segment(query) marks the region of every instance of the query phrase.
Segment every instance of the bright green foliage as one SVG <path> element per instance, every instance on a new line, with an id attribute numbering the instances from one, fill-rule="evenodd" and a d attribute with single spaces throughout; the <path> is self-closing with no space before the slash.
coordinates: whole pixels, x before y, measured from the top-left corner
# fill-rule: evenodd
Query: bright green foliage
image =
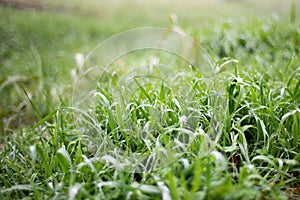
<path id="1" fill-rule="evenodd" d="M 23 11 L 14 16 L 11 9 L 0 8 L 1 16 L 7 16 L 7 21 L 12 23 L 0 28 L 0 40 L 6 41 L 0 48 L 0 65 L 2 72 L 0 82 L 1 99 L 0 118 L 9 121 L 1 124 L 0 157 L 0 199 L 181 199 L 295 199 L 300 197 L 290 192 L 290 188 L 300 188 L 299 174 L 300 166 L 300 99 L 299 24 L 293 15 L 291 25 L 283 19 L 247 19 L 227 21 L 214 20 L 215 24 L 198 31 L 196 36 L 211 56 L 216 72 L 212 77 L 203 77 L 200 69 L 191 69 L 182 61 L 169 60 L 175 73 L 161 75 L 161 71 L 136 75 L 122 85 L 126 79 L 126 70 L 141 60 L 140 54 L 132 55 L 125 63 L 125 69 L 115 68 L 115 74 L 105 74 L 96 87 L 92 100 L 87 103 L 86 107 L 77 107 L 71 103 L 72 90 L 66 85 L 72 84 L 70 72 L 75 65 L 73 55 L 79 51 L 85 51 L 100 40 L 97 35 L 102 39 L 115 31 L 112 25 L 104 24 L 94 27 L 94 23 L 82 18 L 67 16 L 55 16 L 49 13 L 30 13 Z M 133 172 L 123 164 L 136 159 L 135 155 L 142 155 L 146 167 L 142 170 Z M 32 31 L 31 21 L 43 27 L 40 32 Z M 29 116 L 29 122 L 13 120 L 21 115 Z M 153 152 L 157 153 L 158 161 L 150 159 Z M 195 29 L 188 24 L 183 24 L 187 31 Z M 21 22 L 24 17 L 29 18 L 27 23 Z M 50 17 L 54 17 L 50 24 L 47 24 Z M 12 35 L 10 39 L 5 38 L 8 33 Z M 162 56 L 162 62 L 170 58 Z M 4 105 L 11 106 L 4 110 Z M 11 70 L 12 64 L 17 67 Z M 12 50 L 12 46 L 20 47 Z M 107 30 L 101 33 L 102 28 Z"/>

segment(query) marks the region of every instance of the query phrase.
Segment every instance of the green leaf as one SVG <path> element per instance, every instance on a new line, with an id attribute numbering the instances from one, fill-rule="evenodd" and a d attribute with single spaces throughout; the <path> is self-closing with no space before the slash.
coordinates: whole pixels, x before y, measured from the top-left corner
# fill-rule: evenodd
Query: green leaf
<path id="1" fill-rule="evenodd" d="M 268 163 L 273 167 L 275 166 L 275 164 L 271 159 L 266 156 L 262 155 L 257 155 L 259 156 L 255 156 L 251 161 L 252 162 L 256 160 L 258 160 Z"/>
<path id="2" fill-rule="evenodd" d="M 143 95 L 144 94 L 146 96 L 150 103 L 153 103 L 153 101 L 151 97 L 150 97 L 148 93 L 144 88 L 138 81 L 137 78 L 141 78 L 139 77 L 134 77 L 134 79 L 133 79 L 141 91 Z"/>
<path id="3" fill-rule="evenodd" d="M 172 199 L 176 199 L 176 200 L 178 199 L 179 200 L 180 198 L 178 191 L 177 181 L 176 180 L 174 176 L 170 171 L 167 175 L 168 179 L 168 184 L 170 191 L 170 193 L 172 197 Z"/>
<path id="4" fill-rule="evenodd" d="M 294 161 L 295 160 L 298 162 L 300 162 L 300 153 L 299 153 L 294 157 Z"/>
<path id="5" fill-rule="evenodd" d="M 47 176 L 50 176 L 51 175 L 51 171 L 52 171 L 50 167 L 52 167 L 48 164 L 50 164 L 49 161 L 50 160 L 47 153 L 46 154 L 46 149 L 41 147 L 41 145 L 40 144 L 36 144 L 36 151 L 37 153 L 40 157 L 42 164 L 45 169 Z"/>
<path id="6" fill-rule="evenodd" d="M 10 191 L 18 190 L 22 190 L 33 191 L 34 189 L 32 185 L 26 184 L 22 184 L 24 185 L 15 185 L 11 187 L 4 189 L 1 190 L 1 193 L 12 192 Z"/>
<path id="7" fill-rule="evenodd" d="M 294 114 L 293 117 L 292 133 L 293 137 L 293 147 L 298 147 L 299 140 L 300 128 L 299 130 L 300 126 L 300 113 L 298 112 Z"/>
<path id="8" fill-rule="evenodd" d="M 60 165 L 62 168 L 65 174 L 66 173 L 68 172 L 70 167 L 72 164 L 71 158 L 69 154 L 66 150 L 63 144 L 62 148 L 59 149 L 57 153 L 57 157 Z"/>

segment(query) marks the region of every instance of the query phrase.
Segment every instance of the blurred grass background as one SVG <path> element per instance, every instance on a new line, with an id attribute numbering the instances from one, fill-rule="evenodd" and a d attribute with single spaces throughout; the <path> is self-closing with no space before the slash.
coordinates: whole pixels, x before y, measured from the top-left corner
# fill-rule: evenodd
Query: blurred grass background
<path id="1" fill-rule="evenodd" d="M 95 17 L 105 21 L 106 20 L 120 20 L 119 16 L 122 16 L 129 20 L 133 17 L 138 17 L 141 21 L 146 19 L 150 20 L 148 22 L 164 21 L 164 18 L 171 13 L 176 13 L 181 18 L 193 20 L 196 20 L 203 17 L 224 17 L 263 16 L 269 16 L 273 14 L 279 15 L 288 13 L 290 8 L 291 3 L 296 0 L 279 1 L 279 0 L 228 0 L 214 0 L 206 1 L 202 0 L 198 1 L 188 0 L 185 1 L 181 0 L 161 0 L 163 1 L 155 0 L 150 2 L 141 0 L 126 0 L 122 1 L 118 0 L 105 1 L 89 0 L 88 1 L 72 0 L 61 1 L 57 0 L 50 1 L 34 0 L 2 0 L 0 3 L 5 5 L 9 5 L 13 7 L 60 12 L 77 15 L 82 15 Z M 137 23 L 140 21 L 138 20 L 130 22 L 133 23 Z"/>
<path id="2" fill-rule="evenodd" d="M 184 29 L 188 35 L 204 38 L 200 43 L 216 38 L 223 31 L 215 28 L 217 24 L 235 21 L 235 23 L 227 27 L 227 31 L 236 26 L 243 26 L 245 20 L 252 23 L 246 23 L 254 29 L 262 26 L 257 20 L 266 20 L 280 18 L 284 20 L 289 20 L 291 11 L 292 0 L 283 1 L 277 0 L 215 0 L 207 1 L 177 0 L 171 1 L 165 0 L 161 1 L 157 0 L 152 1 L 132 0 L 118 1 L 120 0 L 102 1 L 92 0 L 86 1 L 74 0 L 60 1 L 56 0 L 50 1 L 28 0 L 0 0 L 0 90 L 1 94 L 0 107 L 0 130 L 4 133 L 10 133 L 14 128 L 25 126 L 46 115 L 57 105 L 53 102 L 63 102 L 67 97 L 66 92 L 72 83 L 70 72 L 75 66 L 74 54 L 79 53 L 87 54 L 90 50 L 100 42 L 116 33 L 133 28 L 155 26 L 166 27 L 171 24 L 169 16 L 174 13 L 178 18 L 178 25 Z M 299 3 L 295 9 L 299 13 Z"/>

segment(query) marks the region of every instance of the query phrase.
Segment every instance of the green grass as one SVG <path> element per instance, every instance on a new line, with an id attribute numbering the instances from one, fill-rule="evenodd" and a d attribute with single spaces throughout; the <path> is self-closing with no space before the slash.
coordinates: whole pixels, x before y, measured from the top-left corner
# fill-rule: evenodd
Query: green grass
<path id="1" fill-rule="evenodd" d="M 191 68 L 187 62 L 168 52 L 146 51 L 134 51 L 117 59 L 94 85 L 95 91 L 84 99 L 72 96 L 74 86 L 78 93 L 89 93 L 83 83 L 74 84 L 83 71 L 76 63 L 74 57 L 77 52 L 86 56 L 94 46 L 110 36 L 124 30 L 144 26 L 170 26 L 166 16 L 162 21 L 158 16 L 148 15 L 143 20 L 132 22 L 137 17 L 125 10 L 115 18 L 100 18 L 86 14 L 87 8 L 81 7 L 84 16 L 76 16 L 69 14 L 54 14 L 50 12 L 32 12 L 0 7 L 0 88 L 1 92 L 0 109 L 1 128 L 0 149 L 0 199 L 165 199 L 299 199 L 300 123 L 299 23 L 295 9 L 289 17 L 246 17 L 239 19 L 228 18 L 224 19 L 196 15 L 205 22 L 193 23 L 187 15 L 177 24 L 190 36 L 200 42 L 210 56 L 213 67 L 209 77 L 203 76 L 203 63 L 197 68 Z M 158 56 L 160 60 L 149 73 L 150 56 Z M 86 62 L 83 67 L 89 67 L 90 63 Z M 93 58 L 102 57 L 95 53 Z M 119 10 L 116 5 L 111 10 Z"/>

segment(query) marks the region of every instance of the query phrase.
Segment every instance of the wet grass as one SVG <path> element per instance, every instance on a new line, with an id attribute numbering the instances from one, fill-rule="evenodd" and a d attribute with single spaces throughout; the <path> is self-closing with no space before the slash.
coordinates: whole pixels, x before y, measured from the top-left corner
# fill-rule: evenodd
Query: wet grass
<path id="1" fill-rule="evenodd" d="M 71 15 L 21 11 L 8 8 L 0 8 L 0 27 L 1 45 L 0 49 L 1 131 L 0 198 L 5 199 L 45 199 L 49 198 L 60 199 L 233 199 L 299 199 L 300 119 L 299 26 L 297 16 L 279 17 L 231 19 L 207 19 L 204 23 L 194 24 L 187 20 L 179 21 L 177 25 L 188 35 L 198 40 L 211 57 L 211 77 L 203 76 L 203 68 L 190 68 L 189 64 L 166 52 L 135 52 L 117 59 L 97 82 L 91 96 L 79 104 L 72 102 L 72 89 L 82 72 L 81 55 L 86 56 L 97 43 L 118 32 L 147 22 L 141 21 L 136 24 L 128 24 L 127 18 L 122 18 L 117 28 L 109 19 L 100 21 L 93 17 L 76 17 Z M 171 26 L 170 22 L 148 20 L 155 26 Z M 159 63 L 149 60 L 153 54 L 160 59 Z"/>

